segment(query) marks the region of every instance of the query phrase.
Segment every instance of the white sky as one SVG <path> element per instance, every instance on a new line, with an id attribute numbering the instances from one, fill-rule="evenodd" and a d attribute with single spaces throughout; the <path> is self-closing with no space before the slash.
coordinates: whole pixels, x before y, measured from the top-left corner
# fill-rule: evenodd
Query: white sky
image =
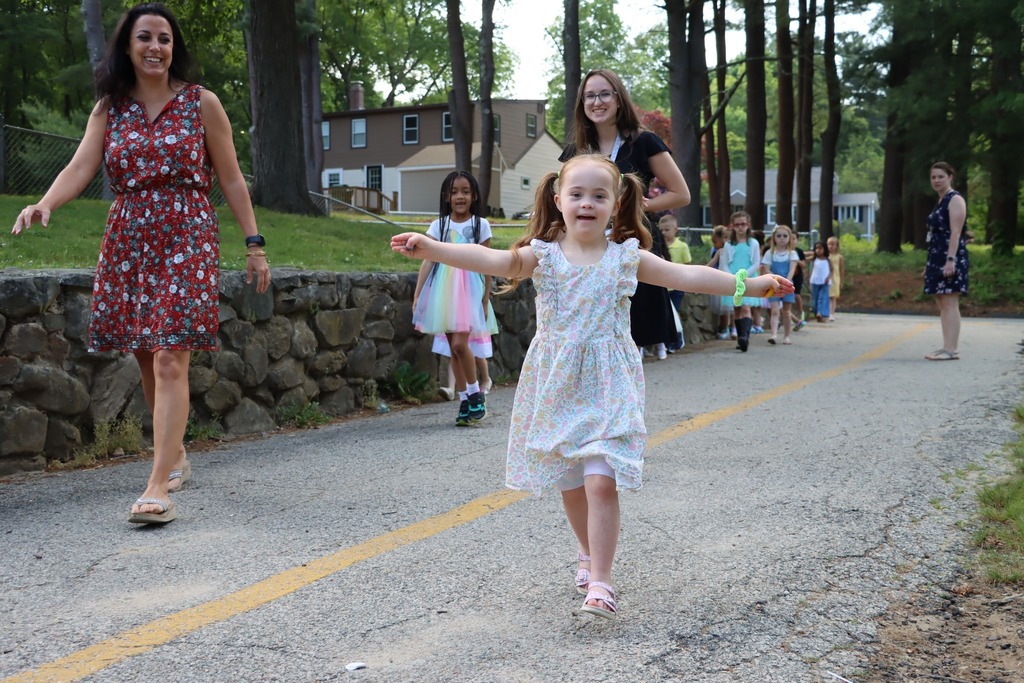
<path id="1" fill-rule="evenodd" d="M 519 65 L 513 87 L 512 97 L 520 99 L 545 99 L 547 89 L 547 63 L 556 51 L 544 34 L 545 28 L 561 18 L 563 3 L 558 0 L 498 0 L 495 6 L 495 24 L 503 28 L 502 41 L 518 55 Z M 636 35 L 666 21 L 662 3 L 657 0 L 617 0 L 616 7 L 630 35 Z M 870 19 L 875 15 L 877 8 L 862 15 L 837 19 L 837 31 L 867 31 Z M 733 58 L 745 48 L 742 31 L 731 31 L 727 36 L 728 58 Z M 462 5 L 462 20 L 479 24 L 480 19 L 480 5 L 470 0 Z M 709 66 L 714 64 L 714 36 L 709 34 L 707 45 Z M 741 14 L 737 11 L 731 11 L 729 19 L 739 22 Z M 584 71 L 597 66 L 584 64 Z M 711 7 L 709 2 L 706 10 L 710 16 Z"/>

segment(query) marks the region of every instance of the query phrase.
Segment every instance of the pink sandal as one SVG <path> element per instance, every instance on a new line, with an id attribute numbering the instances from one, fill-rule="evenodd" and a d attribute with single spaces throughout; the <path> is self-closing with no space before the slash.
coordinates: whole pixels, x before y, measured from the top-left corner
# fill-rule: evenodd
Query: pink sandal
<path id="1" fill-rule="evenodd" d="M 590 578 L 590 569 L 585 567 L 579 566 L 576 574 L 575 583 L 577 592 L 582 595 L 587 595 Z M 590 562 L 592 558 L 578 550 L 577 563 Z"/>
<path id="2" fill-rule="evenodd" d="M 596 581 L 592 581 L 589 585 L 589 590 L 580 611 L 596 616 L 607 619 L 612 619 L 616 617 L 617 612 L 615 594 L 614 590 L 611 585 Z M 597 606 L 587 605 L 592 600 L 596 600 L 604 603 L 608 609 Z M 600 589 L 600 592 L 594 589 Z"/>

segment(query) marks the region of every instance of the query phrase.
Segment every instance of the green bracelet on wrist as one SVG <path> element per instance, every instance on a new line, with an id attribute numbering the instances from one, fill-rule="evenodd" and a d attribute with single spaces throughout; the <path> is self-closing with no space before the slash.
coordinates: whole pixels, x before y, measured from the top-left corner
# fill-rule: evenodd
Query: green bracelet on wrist
<path id="1" fill-rule="evenodd" d="M 736 289 L 733 298 L 735 308 L 736 307 L 742 306 L 742 300 L 746 289 L 745 280 L 748 274 L 746 269 L 741 269 L 735 274 L 736 282 Z"/>

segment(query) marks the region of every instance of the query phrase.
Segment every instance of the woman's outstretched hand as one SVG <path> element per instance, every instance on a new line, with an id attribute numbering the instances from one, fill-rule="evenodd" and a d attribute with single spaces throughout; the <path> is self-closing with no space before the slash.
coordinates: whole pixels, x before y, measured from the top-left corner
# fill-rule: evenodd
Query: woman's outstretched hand
<path id="1" fill-rule="evenodd" d="M 20 234 L 23 230 L 28 229 L 33 223 L 38 221 L 45 228 L 48 224 L 51 212 L 49 208 L 36 204 L 25 207 L 19 214 L 12 228 L 12 234 L 16 235 Z"/>
<path id="2" fill-rule="evenodd" d="M 424 235 L 417 233 L 402 233 L 391 238 L 391 245 L 392 251 L 399 253 L 409 258 L 417 258 L 422 259 L 426 257 L 425 249 L 416 249 L 427 239 Z"/>

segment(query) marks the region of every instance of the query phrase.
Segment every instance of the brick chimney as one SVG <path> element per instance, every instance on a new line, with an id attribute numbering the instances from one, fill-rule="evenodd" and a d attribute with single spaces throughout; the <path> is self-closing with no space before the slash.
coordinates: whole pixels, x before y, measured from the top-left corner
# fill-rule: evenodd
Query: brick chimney
<path id="1" fill-rule="evenodd" d="M 349 111 L 359 111 L 364 109 L 364 90 L 362 82 L 353 82 L 349 89 L 348 97 Z"/>

